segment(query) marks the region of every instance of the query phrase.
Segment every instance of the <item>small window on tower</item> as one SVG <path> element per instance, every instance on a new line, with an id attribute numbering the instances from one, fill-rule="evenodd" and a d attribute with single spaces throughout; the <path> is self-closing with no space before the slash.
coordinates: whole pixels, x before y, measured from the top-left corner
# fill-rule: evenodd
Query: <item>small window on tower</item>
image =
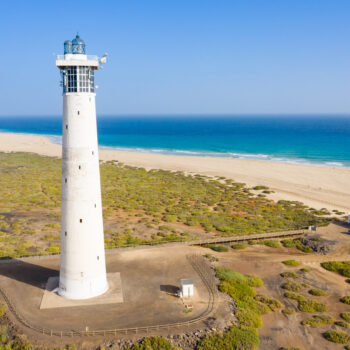
<path id="1" fill-rule="evenodd" d="M 67 236 L 67 232 L 65 230 L 65 236 Z"/>
<path id="2" fill-rule="evenodd" d="M 80 115 L 80 111 L 77 111 L 77 114 Z"/>
<path id="3" fill-rule="evenodd" d="M 84 222 L 82 221 L 84 220 L 80 219 L 80 223 Z"/>
<path id="4" fill-rule="evenodd" d="M 65 183 L 67 183 L 67 178 L 65 178 Z"/>
<path id="5" fill-rule="evenodd" d="M 99 256 L 97 256 L 97 260 L 99 260 Z"/>
<path id="6" fill-rule="evenodd" d="M 81 167 L 79 164 L 79 169 L 80 171 Z"/>
<path id="7" fill-rule="evenodd" d="M 92 155 L 94 155 L 94 151 L 92 151 Z"/>
<path id="8" fill-rule="evenodd" d="M 67 131 L 68 129 L 68 125 L 67 123 L 65 127 L 66 129 Z"/>
<path id="9" fill-rule="evenodd" d="M 95 209 L 97 207 L 95 203 L 94 205 Z"/>

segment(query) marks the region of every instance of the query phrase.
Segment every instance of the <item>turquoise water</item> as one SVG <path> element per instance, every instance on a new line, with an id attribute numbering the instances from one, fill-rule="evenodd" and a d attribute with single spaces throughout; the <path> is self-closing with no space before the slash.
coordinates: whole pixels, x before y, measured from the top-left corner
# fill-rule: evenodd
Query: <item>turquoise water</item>
<path id="1" fill-rule="evenodd" d="M 159 117 L 141 116 L 125 117 L 121 116 L 115 117 L 98 117 L 99 143 L 102 147 L 144 152 L 186 155 L 228 157 L 247 159 L 256 159 L 308 164 L 318 164 L 337 167 L 350 167 L 350 116 L 311 116 L 203 116 Z M 0 117 L 0 130 L 12 132 L 47 135 L 56 143 L 61 143 L 61 119 L 57 117 Z"/>

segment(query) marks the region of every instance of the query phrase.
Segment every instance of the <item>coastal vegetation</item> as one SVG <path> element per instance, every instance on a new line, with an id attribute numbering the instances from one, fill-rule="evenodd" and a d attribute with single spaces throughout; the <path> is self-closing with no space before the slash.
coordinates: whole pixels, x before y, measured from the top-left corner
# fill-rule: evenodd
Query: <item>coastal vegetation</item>
<path id="1" fill-rule="evenodd" d="M 201 340 L 197 346 L 197 350 L 239 349 L 246 350 L 255 350 L 259 345 L 259 339 L 257 329 L 262 326 L 261 315 L 265 314 L 272 310 L 282 307 L 282 304 L 276 299 L 261 295 L 257 295 L 255 289 L 262 286 L 263 282 L 259 277 L 250 275 L 244 275 L 230 269 L 222 267 L 217 267 L 216 272 L 217 276 L 220 280 L 219 290 L 228 294 L 234 299 L 236 305 L 235 314 L 238 320 L 238 324 L 232 326 L 226 331 L 222 333 L 218 332 L 210 334 Z"/>
<path id="2" fill-rule="evenodd" d="M 303 252 L 307 253 L 311 253 L 312 251 L 312 249 L 308 246 L 305 245 L 301 243 L 300 239 L 287 239 L 281 241 L 282 245 L 287 248 L 295 248 Z"/>
<path id="3" fill-rule="evenodd" d="M 329 261 L 325 262 L 322 262 L 321 265 L 323 268 L 329 271 L 337 272 L 339 274 L 345 277 L 350 277 L 350 261 Z"/>
<path id="4" fill-rule="evenodd" d="M 200 175 L 187 175 L 181 172 L 174 172 L 162 170 L 148 170 L 124 165 L 115 161 L 100 163 L 106 249 L 110 248 L 146 244 L 155 244 L 221 236 L 230 236 L 305 228 L 311 225 L 325 225 L 330 221 L 299 202 L 282 200 L 275 202 L 265 197 L 260 197 L 243 184 L 222 178 L 212 178 Z M 61 163 L 60 159 L 25 153 L 0 153 L 0 232 L 1 258 L 35 255 L 55 254 L 59 252 L 61 176 Z M 274 241 L 267 241 L 263 244 L 274 247 L 280 245 Z"/>
<path id="5" fill-rule="evenodd" d="M 282 272 L 280 275 L 281 277 L 286 278 L 293 278 L 293 279 L 298 277 L 297 273 L 289 271 L 285 271 L 287 272 Z"/>
<path id="6" fill-rule="evenodd" d="M 311 317 L 301 322 L 302 325 L 308 325 L 314 328 L 319 327 L 326 325 L 330 325 L 333 324 L 334 320 L 335 319 L 331 316 L 329 315 L 325 315 L 319 314 L 321 315 L 314 315 Z"/>
<path id="7" fill-rule="evenodd" d="M 340 301 L 343 303 L 350 305 L 350 296 L 345 296 L 341 298 L 340 297 Z"/>
<path id="8" fill-rule="evenodd" d="M 161 337 L 152 337 L 148 338 L 145 338 L 141 343 L 132 345 L 132 346 L 127 348 L 127 350 L 180 350 L 182 349 L 178 348 L 175 347 L 166 340 L 165 338 Z"/>
<path id="9" fill-rule="evenodd" d="M 282 263 L 288 266 L 298 266 L 302 263 L 301 262 L 296 260 L 290 259 L 292 260 L 288 260 L 282 261 Z"/>
<path id="10" fill-rule="evenodd" d="M 325 339 L 326 339 L 331 342 L 335 343 L 339 343 L 343 344 L 347 343 L 350 339 L 350 336 L 346 333 L 342 331 L 333 330 L 329 330 L 323 334 Z"/>
<path id="11" fill-rule="evenodd" d="M 310 294 L 314 296 L 326 296 L 327 294 L 324 290 L 316 288 L 312 288 L 314 289 L 311 289 L 307 292 Z"/>

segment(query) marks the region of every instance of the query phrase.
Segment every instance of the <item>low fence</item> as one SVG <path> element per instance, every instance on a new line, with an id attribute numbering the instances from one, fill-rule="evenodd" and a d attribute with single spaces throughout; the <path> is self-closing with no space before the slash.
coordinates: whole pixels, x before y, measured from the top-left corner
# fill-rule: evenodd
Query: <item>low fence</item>
<path id="1" fill-rule="evenodd" d="M 304 230 L 298 230 L 278 232 L 257 234 L 252 234 L 239 236 L 229 237 L 222 237 L 211 239 L 204 240 L 192 241 L 187 244 L 191 245 L 201 245 L 221 243 L 237 242 L 255 240 L 259 240 L 275 238 L 281 238 L 291 236 L 295 236 L 304 235 L 306 230 L 302 229 Z"/>
<path id="2" fill-rule="evenodd" d="M 147 333 L 158 330 L 164 329 L 169 330 L 186 326 L 188 327 L 206 319 L 215 311 L 217 298 L 218 293 L 214 274 L 208 262 L 200 255 L 188 255 L 187 258 L 190 263 L 201 279 L 205 286 L 208 292 L 208 303 L 206 308 L 201 315 L 193 319 L 186 321 L 167 324 L 162 324 L 149 326 L 122 328 L 115 328 L 99 330 L 88 330 L 82 331 L 74 330 L 70 331 L 64 330 L 57 330 L 40 327 L 33 325 L 28 321 L 18 312 L 5 291 L 0 287 L 0 292 L 9 309 L 20 324 L 30 329 L 48 336 L 69 337 L 81 336 L 114 335 L 120 334 L 122 335 L 142 333 Z"/>
<path id="3" fill-rule="evenodd" d="M 164 243 L 154 242 L 143 243 L 139 245 L 131 244 L 126 244 L 121 247 L 108 249 L 105 250 L 106 254 L 110 254 L 122 250 L 124 251 L 128 249 L 143 249 L 153 247 L 166 247 L 180 245 L 201 245 L 221 243 L 238 242 L 243 241 L 256 240 L 260 240 L 274 238 L 281 238 L 291 236 L 297 236 L 305 234 L 307 231 L 307 229 L 302 229 L 298 230 L 294 230 L 278 232 L 262 233 L 255 233 L 247 235 L 226 237 L 221 237 L 209 239 L 201 240 L 178 240 Z M 50 255 L 31 256 L 19 258 L 6 258 L 0 259 L 0 264 L 7 263 L 15 263 L 16 261 L 39 260 L 44 259 L 57 258 L 60 254 L 54 254 Z"/>

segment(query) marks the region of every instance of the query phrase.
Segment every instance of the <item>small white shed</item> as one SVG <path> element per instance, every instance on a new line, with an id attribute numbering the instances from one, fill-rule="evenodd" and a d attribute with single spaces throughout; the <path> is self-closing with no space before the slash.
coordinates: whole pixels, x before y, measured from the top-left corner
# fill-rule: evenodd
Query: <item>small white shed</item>
<path id="1" fill-rule="evenodd" d="M 181 289 L 182 297 L 190 297 L 194 295 L 194 287 L 192 279 L 181 279 Z"/>

